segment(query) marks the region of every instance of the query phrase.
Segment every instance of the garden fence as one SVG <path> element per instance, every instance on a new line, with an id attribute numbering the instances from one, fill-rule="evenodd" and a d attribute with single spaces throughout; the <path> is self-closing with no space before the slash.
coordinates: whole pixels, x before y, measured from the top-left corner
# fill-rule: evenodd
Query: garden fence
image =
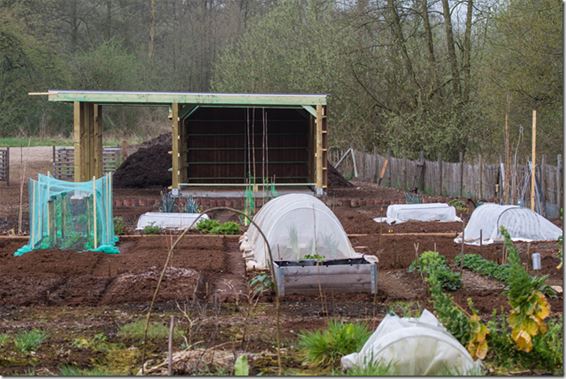
<path id="1" fill-rule="evenodd" d="M 480 156 L 469 162 L 464 162 L 461 157 L 459 162 L 446 162 L 439 160 L 433 161 L 424 159 L 422 152 L 420 160 L 413 160 L 353 150 L 342 150 L 333 148 L 329 153 L 329 160 L 334 165 L 340 162 L 337 168 L 346 178 L 378 183 L 383 186 L 396 188 L 406 191 L 417 189 L 419 193 L 453 197 L 463 197 L 475 200 L 484 200 L 502 203 L 503 199 L 504 166 L 502 162 L 496 164 L 484 162 Z M 548 217 L 553 218 L 559 217 L 559 210 L 563 205 L 563 171 L 561 154 L 556 157 L 556 165 L 548 164 L 547 157 L 543 154 L 537 161 L 536 173 L 537 185 L 537 210 Z M 528 163 L 512 165 L 510 191 L 510 202 L 514 204 L 522 203 L 528 206 L 530 202 L 530 168 Z"/>

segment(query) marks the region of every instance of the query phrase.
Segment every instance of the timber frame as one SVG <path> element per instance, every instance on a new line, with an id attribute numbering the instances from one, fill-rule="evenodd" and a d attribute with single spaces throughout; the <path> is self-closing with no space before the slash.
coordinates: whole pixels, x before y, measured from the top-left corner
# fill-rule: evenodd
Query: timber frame
<path id="1" fill-rule="evenodd" d="M 172 167 L 172 188 L 180 188 L 187 184 L 187 143 L 181 143 L 187 139 L 187 128 L 183 126 L 183 121 L 200 107 L 214 108 L 249 108 L 256 107 L 294 109 L 305 110 L 313 119 L 309 132 L 309 144 L 312 148 L 312 155 L 308 165 L 308 172 L 317 195 L 322 195 L 327 187 L 327 153 L 328 149 L 327 102 L 327 95 L 279 94 L 236 94 L 214 93 L 162 92 L 86 91 L 50 90 L 45 93 L 30 93 L 30 95 L 48 95 L 48 101 L 72 103 L 74 111 L 74 135 L 75 160 L 74 175 L 75 181 L 86 181 L 103 175 L 102 144 L 102 105 L 129 105 L 168 106 L 170 110 L 172 141 Z"/>

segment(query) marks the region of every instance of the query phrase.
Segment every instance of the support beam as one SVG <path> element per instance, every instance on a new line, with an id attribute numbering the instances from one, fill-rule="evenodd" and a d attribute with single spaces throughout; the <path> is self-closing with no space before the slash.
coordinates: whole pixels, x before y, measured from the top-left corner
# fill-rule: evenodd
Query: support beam
<path id="1" fill-rule="evenodd" d="M 180 174 L 179 179 L 179 183 L 188 182 L 188 132 L 189 122 L 188 118 L 192 111 L 191 112 L 186 115 L 186 119 L 180 115 L 179 118 L 179 154 L 180 152 L 179 166 Z M 180 113 L 184 113 L 185 109 L 184 107 L 180 109 Z M 197 109 L 194 106 L 193 111 Z"/>
<path id="2" fill-rule="evenodd" d="M 172 121 L 171 119 L 172 125 L 172 188 L 179 188 L 179 184 L 182 182 L 180 177 L 181 175 L 180 171 L 181 167 L 181 159 L 179 145 L 180 147 L 180 131 L 179 108 L 179 103 L 172 103 L 171 107 L 172 111 Z"/>
<path id="3" fill-rule="evenodd" d="M 95 177 L 101 177 L 103 169 L 102 144 L 101 110 L 99 105 L 90 103 L 74 102 L 74 131 L 73 135 L 74 143 L 74 177 L 75 181 L 88 181 Z"/>
<path id="4" fill-rule="evenodd" d="M 323 112 L 323 108 L 321 105 L 317 105 L 316 109 L 315 132 L 315 151 L 316 167 L 315 171 L 316 173 L 316 177 L 315 184 L 317 195 L 322 195 L 324 182 L 323 179 L 323 120 L 324 116 Z"/>

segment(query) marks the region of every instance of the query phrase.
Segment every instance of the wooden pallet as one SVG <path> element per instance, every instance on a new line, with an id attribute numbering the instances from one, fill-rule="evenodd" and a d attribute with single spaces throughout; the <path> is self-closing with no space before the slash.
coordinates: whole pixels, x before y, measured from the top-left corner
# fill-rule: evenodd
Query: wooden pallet
<path id="1" fill-rule="evenodd" d="M 6 182 L 8 186 L 9 184 L 9 163 L 10 149 L 11 148 L 8 147 L 4 148 L 0 148 L 0 181 Z"/>
<path id="2" fill-rule="evenodd" d="M 74 147 L 59 147 L 53 146 L 53 171 L 52 175 L 56 178 L 61 180 L 72 181 L 74 180 Z M 104 174 L 114 172 L 119 167 L 122 162 L 121 148 L 117 147 L 103 147 L 103 168 Z"/>

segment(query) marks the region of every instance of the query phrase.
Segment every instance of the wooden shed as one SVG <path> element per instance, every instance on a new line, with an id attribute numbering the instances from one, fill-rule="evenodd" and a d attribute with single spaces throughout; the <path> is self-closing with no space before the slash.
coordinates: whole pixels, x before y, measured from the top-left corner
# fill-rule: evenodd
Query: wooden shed
<path id="1" fill-rule="evenodd" d="M 74 103 L 75 181 L 83 181 L 102 176 L 102 109 L 104 105 L 129 105 L 168 106 L 171 125 L 172 141 L 171 161 L 172 188 L 201 187 L 243 187 L 254 182 L 259 188 L 268 182 L 279 186 L 310 187 L 318 194 L 322 194 L 327 186 L 327 164 L 328 132 L 326 118 L 326 95 L 276 94 L 240 94 L 161 92 L 72 91 L 48 90 L 48 101 Z"/>

